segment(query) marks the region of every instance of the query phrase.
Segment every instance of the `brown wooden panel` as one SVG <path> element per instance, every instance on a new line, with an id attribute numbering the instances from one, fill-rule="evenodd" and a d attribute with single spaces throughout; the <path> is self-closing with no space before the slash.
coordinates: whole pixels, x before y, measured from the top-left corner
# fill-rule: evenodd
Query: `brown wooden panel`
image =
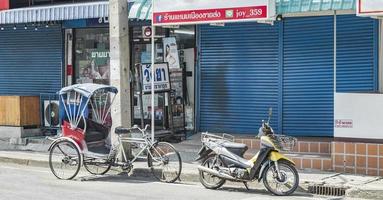
<path id="1" fill-rule="evenodd" d="M 7 126 L 19 126 L 20 122 L 20 113 L 19 100 L 20 100 L 18 96 L 0 96 L 0 125 Z"/>
<path id="2" fill-rule="evenodd" d="M 21 126 L 35 126 L 40 125 L 40 101 L 39 97 L 21 97 L 20 102 L 20 108 L 21 112 L 20 119 Z"/>
<path id="3" fill-rule="evenodd" d="M 9 96 L 0 96 L 0 126 L 40 126 L 40 112 L 39 97 L 31 97 Z"/>

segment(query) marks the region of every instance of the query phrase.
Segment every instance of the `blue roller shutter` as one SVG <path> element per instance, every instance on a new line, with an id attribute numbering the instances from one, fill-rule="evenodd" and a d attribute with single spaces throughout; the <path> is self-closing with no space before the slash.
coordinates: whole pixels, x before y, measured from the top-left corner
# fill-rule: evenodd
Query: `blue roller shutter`
<path id="1" fill-rule="evenodd" d="M 284 41 L 283 46 L 284 50 L 283 61 L 283 133 L 288 135 L 301 136 L 333 136 L 333 71 L 334 47 L 333 16 L 322 16 L 320 17 L 308 17 L 286 18 L 284 21 Z"/>
<path id="2" fill-rule="evenodd" d="M 4 30 L 0 31 L 0 95 L 30 95 L 37 96 L 41 93 L 55 93 L 60 89 L 62 77 L 62 59 L 63 53 L 62 30 L 60 25 L 47 27 L 41 26 L 36 30 L 31 25 L 26 31 L 23 25 L 18 25 L 14 31 L 13 26 L 6 26 Z"/>
<path id="3" fill-rule="evenodd" d="M 337 92 L 372 92 L 377 90 L 378 48 L 378 20 L 350 15 L 339 15 L 337 18 Z"/>
<path id="4" fill-rule="evenodd" d="M 199 109 L 198 113 L 200 122 L 199 131 L 209 131 L 234 133 L 253 134 L 257 133 L 262 119 L 267 119 L 268 107 L 273 107 L 273 117 L 271 122 L 277 132 L 278 118 L 278 72 L 278 25 L 271 26 L 271 25 L 255 23 L 242 23 L 238 24 L 226 24 L 225 27 L 220 27 L 205 25 L 200 27 L 200 62 L 199 66 L 200 74 Z"/>

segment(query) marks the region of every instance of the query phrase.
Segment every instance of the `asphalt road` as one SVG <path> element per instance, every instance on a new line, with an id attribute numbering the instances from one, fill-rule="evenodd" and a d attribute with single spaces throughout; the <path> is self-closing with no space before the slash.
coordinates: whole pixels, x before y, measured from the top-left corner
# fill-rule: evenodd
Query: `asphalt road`
<path id="1" fill-rule="evenodd" d="M 101 176 L 91 176 L 81 172 L 76 180 L 66 181 L 56 179 L 51 173 L 48 168 L 40 168 L 0 163 L 0 200 L 11 200 L 37 199 L 42 200 L 60 199 L 71 200 L 117 200 L 122 199 L 126 200 L 135 199 L 139 200 L 150 199 L 157 199 L 176 200 L 191 199 L 206 200 L 210 199 L 219 200 L 251 200 L 255 199 L 264 200 L 285 200 L 289 199 L 293 200 L 316 199 L 340 199 L 338 198 L 329 198 L 313 196 L 308 194 L 298 194 L 288 197 L 274 197 L 264 190 L 252 190 L 248 191 L 242 187 L 229 186 L 218 190 L 210 190 L 203 188 L 199 183 L 183 183 L 169 184 L 157 182 L 150 178 L 133 178 L 126 175 L 116 174 Z"/>

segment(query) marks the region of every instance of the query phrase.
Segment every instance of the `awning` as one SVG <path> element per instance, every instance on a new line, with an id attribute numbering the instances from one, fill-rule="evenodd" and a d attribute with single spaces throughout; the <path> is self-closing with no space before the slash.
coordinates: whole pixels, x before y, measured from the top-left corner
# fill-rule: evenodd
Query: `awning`
<path id="1" fill-rule="evenodd" d="M 9 24 L 26 23 L 41 22 L 60 21 L 65 20 L 88 19 L 94 18 L 109 17 L 109 1 L 101 1 L 100 2 L 84 3 L 74 4 L 52 5 L 48 6 L 34 7 L 23 8 L 0 11 L 0 24 Z M 149 12 L 151 5 L 151 0 L 129 0 L 129 18 L 135 20 L 149 20 Z"/>
<path id="2" fill-rule="evenodd" d="M 294 13 L 311 12 L 323 11 L 336 10 L 355 10 L 356 4 L 356 0 L 276 0 L 277 9 L 277 13 L 280 14 Z"/>

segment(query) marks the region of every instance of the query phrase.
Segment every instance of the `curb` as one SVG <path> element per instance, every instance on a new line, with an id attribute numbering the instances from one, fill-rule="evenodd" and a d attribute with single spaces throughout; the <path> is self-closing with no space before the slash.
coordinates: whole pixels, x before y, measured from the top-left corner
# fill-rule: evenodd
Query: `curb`
<path id="1" fill-rule="evenodd" d="M 42 161 L 27 159 L 12 158 L 6 157 L 0 157 L 0 163 L 6 163 L 22 165 L 28 166 L 39 167 L 45 167 L 49 168 L 49 163 L 46 161 Z"/>
<path id="2" fill-rule="evenodd" d="M 376 199 L 383 199 L 383 190 L 374 190 L 359 188 L 351 188 L 346 190 L 346 195 L 343 197 L 353 198 Z M 27 159 L 18 158 L 0 157 L 0 163 L 5 163 L 21 165 L 28 166 L 49 168 L 49 162 L 47 161 Z M 187 172 L 182 172 L 180 177 L 180 181 L 185 182 L 200 182 L 198 172 L 196 168 L 195 173 L 189 171 Z M 132 173 L 131 171 L 130 176 L 135 177 L 140 177 L 149 178 L 153 177 L 150 168 L 133 168 Z M 305 193 L 312 194 L 308 192 L 308 186 L 313 183 L 301 180 L 299 186 L 295 192 L 301 193 Z M 265 189 L 262 183 L 254 182 L 258 184 L 256 184 L 249 182 L 250 189 L 266 190 Z M 229 181 L 225 184 L 228 185 L 243 186 L 242 182 L 229 182 Z"/>
<path id="3" fill-rule="evenodd" d="M 369 199 L 383 199 L 383 190 L 367 190 L 359 188 L 354 188 L 346 190 L 346 197 L 358 198 Z"/>
<path id="4" fill-rule="evenodd" d="M 21 165 L 28 166 L 49 168 L 49 162 L 47 161 L 43 161 L 28 159 L 14 158 L 4 157 L 0 157 L 0 163 L 5 163 Z M 152 174 L 151 170 L 148 168 L 134 168 L 133 166 L 133 169 L 130 174 L 130 176 L 134 177 L 138 177 L 149 178 L 153 177 Z M 197 168 L 195 173 L 190 172 L 190 170 L 187 172 L 182 172 L 180 177 L 180 181 L 185 182 L 200 182 Z M 257 181 L 254 182 L 258 184 L 253 184 L 251 181 L 249 184 L 250 189 L 266 190 L 262 183 L 261 181 L 259 185 Z M 301 184 L 297 189 L 296 192 L 305 193 L 307 193 L 307 190 L 305 186 Z M 227 185 L 243 186 L 244 187 L 242 182 L 233 182 L 227 181 L 226 184 Z"/>

